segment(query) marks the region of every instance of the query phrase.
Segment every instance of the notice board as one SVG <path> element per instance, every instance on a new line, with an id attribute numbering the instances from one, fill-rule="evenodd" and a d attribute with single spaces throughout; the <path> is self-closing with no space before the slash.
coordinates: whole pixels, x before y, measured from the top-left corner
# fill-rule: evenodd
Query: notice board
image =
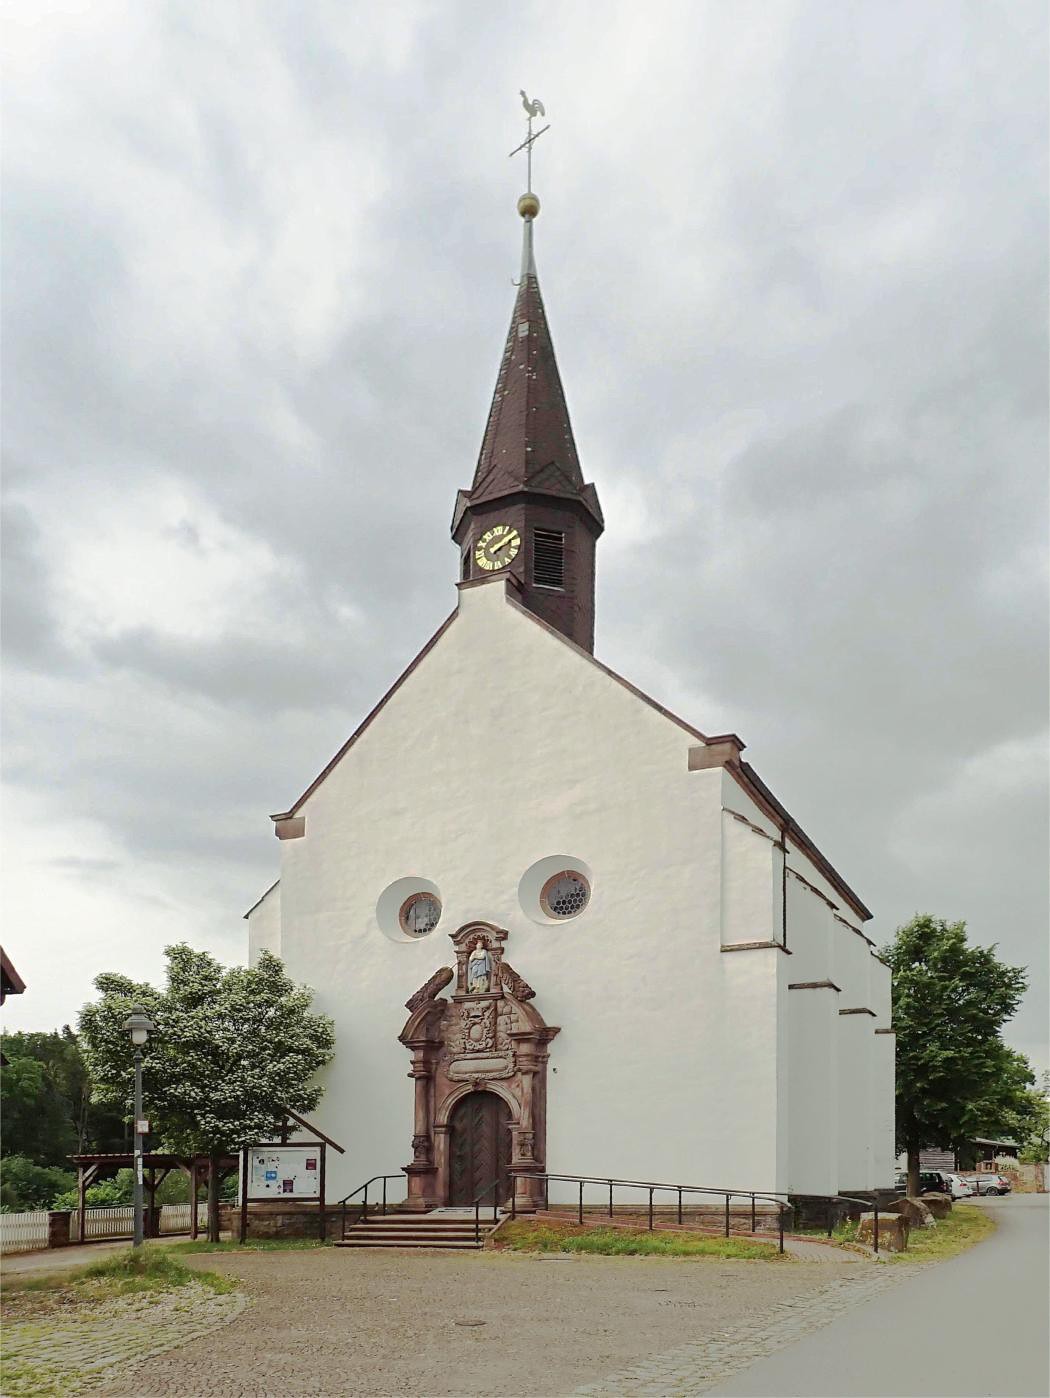
<path id="1" fill-rule="evenodd" d="M 289 1198 L 294 1199 L 320 1199 L 321 1153 L 319 1145 L 292 1145 L 274 1146 L 268 1145 L 249 1149 L 248 1155 L 248 1180 L 247 1197 L 251 1199 Z"/>

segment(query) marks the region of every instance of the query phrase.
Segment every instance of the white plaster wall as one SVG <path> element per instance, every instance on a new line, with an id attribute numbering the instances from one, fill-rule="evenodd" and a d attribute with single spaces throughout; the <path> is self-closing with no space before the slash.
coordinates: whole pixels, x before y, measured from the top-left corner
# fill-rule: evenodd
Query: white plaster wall
<path id="1" fill-rule="evenodd" d="M 270 951 L 278 956 L 282 956 L 281 931 L 281 906 L 280 885 L 278 881 L 246 915 L 249 938 L 249 965 L 255 965 L 262 950 Z"/>
<path id="2" fill-rule="evenodd" d="M 789 842 L 789 864 L 806 882 L 787 877 L 787 946 L 793 955 L 781 958 L 780 985 L 828 979 L 843 987 L 840 994 L 824 990 L 786 993 L 787 1040 L 788 1085 L 779 1092 L 780 1142 L 788 1141 L 787 1175 L 792 1191 L 821 1193 L 893 1184 L 894 1037 L 873 1032 L 890 1024 L 890 972 L 876 957 L 854 911 L 843 905 L 842 896 L 806 856 Z M 776 837 L 776 828 L 741 788 L 727 777 L 723 804 Z M 839 1008 L 868 1008 L 874 1015 L 839 1016 Z M 778 851 L 773 847 L 773 878 L 779 879 Z M 774 924 L 779 928 L 779 908 L 774 897 Z"/>
<path id="3" fill-rule="evenodd" d="M 686 755 L 696 739 L 511 605 L 497 582 L 461 591 L 459 616 L 304 806 L 306 837 L 281 843 L 281 949 L 290 975 L 316 988 L 316 1006 L 336 1020 L 337 1057 L 327 1072 L 318 1125 L 349 1148 L 329 1165 L 334 1198 L 376 1173 L 398 1171 L 410 1157 L 412 1098 L 408 1054 L 396 1039 L 406 1017 L 403 1003 L 438 967 L 453 962 L 447 934 L 475 917 L 509 928 L 506 959 L 537 990 L 536 1008 L 563 1031 L 550 1048 L 547 1166 L 552 1170 L 766 1189 L 784 1187 L 777 1163 L 778 984 L 775 950 L 721 952 L 722 771 L 688 772 Z M 525 916 L 517 901 L 518 880 L 533 862 L 555 852 L 576 855 L 594 871 L 593 897 L 586 913 L 571 922 L 542 927 Z M 376 927 L 375 902 L 388 883 L 410 874 L 434 881 L 444 903 L 437 931 L 417 942 L 393 943 Z M 762 851 L 762 937 L 770 934 L 770 846 L 746 829 L 747 847 Z"/>
<path id="4" fill-rule="evenodd" d="M 870 1106 L 872 1129 L 872 1152 L 871 1163 L 873 1188 L 887 1189 L 893 1187 L 895 1175 L 895 1035 L 891 1033 L 877 1033 L 873 1031 L 870 1062 L 871 1073 Z"/>
<path id="5" fill-rule="evenodd" d="M 774 876 L 774 844 L 729 809 L 723 811 L 722 822 L 723 861 L 722 868 L 722 945 L 780 939 L 780 927 L 773 917 L 779 909 L 779 888 Z"/>
<path id="6" fill-rule="evenodd" d="M 788 1061 L 791 1068 L 787 1118 L 781 1129 L 789 1143 L 788 1188 L 795 1193 L 825 1194 L 838 1192 L 838 1050 L 840 993 L 831 988 L 787 989 Z M 793 955 L 785 958 L 781 971 L 782 983 L 799 985 L 829 980 L 834 917 L 826 902 L 790 874 L 787 881 L 788 945 Z"/>

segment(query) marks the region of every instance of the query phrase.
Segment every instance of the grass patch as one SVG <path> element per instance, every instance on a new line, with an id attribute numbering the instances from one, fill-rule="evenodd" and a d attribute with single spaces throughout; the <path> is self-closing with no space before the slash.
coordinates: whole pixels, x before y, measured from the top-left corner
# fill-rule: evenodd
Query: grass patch
<path id="1" fill-rule="evenodd" d="M 166 1249 L 147 1247 L 140 1250 L 131 1249 L 102 1258 L 98 1261 L 69 1271 L 5 1278 L 1 1306 L 7 1316 L 14 1310 L 34 1309 L 31 1298 L 37 1297 L 42 1304 L 50 1300 L 52 1307 L 64 1307 L 83 1302 L 98 1302 L 124 1295 L 167 1291 L 197 1280 L 220 1294 L 235 1291 L 235 1284 L 229 1279 L 214 1273 L 188 1269 Z"/>
<path id="2" fill-rule="evenodd" d="M 651 1232 L 620 1227 L 582 1227 L 570 1224 L 562 1225 L 514 1222 L 503 1225 L 492 1241 L 499 1248 L 516 1251 L 580 1253 L 613 1256 L 705 1257 L 756 1260 L 774 1260 L 780 1257 L 776 1244 L 733 1238 L 713 1237 L 687 1232 Z"/>
<path id="3" fill-rule="evenodd" d="M 883 1253 L 890 1262 L 931 1262 L 943 1260 L 965 1251 L 994 1232 L 997 1225 L 992 1217 L 982 1209 L 957 1203 L 948 1218 L 937 1220 L 935 1228 L 911 1229 L 909 1236 L 908 1250 L 903 1253 Z"/>
<path id="4" fill-rule="evenodd" d="M 243 1243 L 236 1241 L 222 1241 L 215 1243 L 201 1240 L 178 1244 L 178 1254 L 254 1251 L 276 1251 L 318 1248 L 329 1245 L 316 1239 L 305 1238 L 254 1239 L 249 1238 Z"/>
<path id="5" fill-rule="evenodd" d="M 829 1239 L 826 1226 L 806 1226 L 790 1230 L 794 1235 L 806 1238 L 811 1237 L 815 1240 L 822 1240 L 837 1243 L 851 1243 L 856 1241 L 859 1230 L 859 1221 L 843 1218 L 833 1229 Z"/>

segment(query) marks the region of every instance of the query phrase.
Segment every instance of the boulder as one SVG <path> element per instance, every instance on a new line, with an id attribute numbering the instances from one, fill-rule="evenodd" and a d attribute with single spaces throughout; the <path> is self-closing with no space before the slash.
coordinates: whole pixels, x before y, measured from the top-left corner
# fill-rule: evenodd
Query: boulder
<path id="1" fill-rule="evenodd" d="M 897 1200 L 888 1206 L 889 1210 L 907 1219 L 912 1228 L 936 1227 L 934 1214 L 923 1198 L 909 1196 Z"/>
<path id="2" fill-rule="evenodd" d="M 878 1216 L 879 1222 L 879 1251 L 903 1252 L 907 1249 L 910 1227 L 908 1219 L 900 1214 L 880 1211 Z M 859 1242 L 872 1246 L 874 1242 L 874 1224 L 875 1214 L 871 1212 L 861 1213 L 857 1238 Z"/>
<path id="3" fill-rule="evenodd" d="M 938 1192 L 928 1192 L 921 1195 L 921 1202 L 925 1205 L 935 1220 L 949 1217 L 952 1212 L 952 1200 L 948 1195 Z"/>

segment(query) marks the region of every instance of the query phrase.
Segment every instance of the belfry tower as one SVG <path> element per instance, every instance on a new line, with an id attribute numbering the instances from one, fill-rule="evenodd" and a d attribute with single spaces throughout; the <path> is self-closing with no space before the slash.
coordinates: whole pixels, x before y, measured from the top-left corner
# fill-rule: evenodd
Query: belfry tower
<path id="1" fill-rule="evenodd" d="M 521 277 L 491 406 L 471 489 L 458 492 L 451 533 L 461 552 L 461 580 L 477 579 L 507 569 L 521 586 L 521 601 L 527 608 L 590 653 L 594 651 L 595 545 L 605 525 L 594 485 L 584 482 L 538 281 L 533 252 L 533 225 L 541 205 L 531 189 L 518 200 L 518 211 L 524 220 Z"/>

